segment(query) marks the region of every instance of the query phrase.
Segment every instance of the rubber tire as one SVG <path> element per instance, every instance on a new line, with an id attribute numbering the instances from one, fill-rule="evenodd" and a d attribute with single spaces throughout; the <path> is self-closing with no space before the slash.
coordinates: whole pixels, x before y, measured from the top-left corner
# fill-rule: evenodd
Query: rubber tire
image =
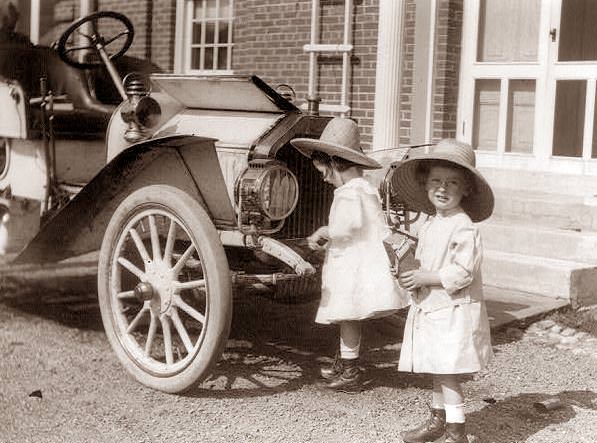
<path id="1" fill-rule="evenodd" d="M 232 315 L 232 287 L 228 262 L 217 231 L 205 209 L 198 201 L 179 189 L 166 185 L 152 185 L 138 189 L 122 201 L 113 214 L 104 235 L 101 247 L 98 268 L 98 295 L 102 319 L 107 337 L 118 358 L 128 372 L 142 384 L 154 389 L 170 393 L 180 393 L 190 390 L 209 375 L 211 369 L 220 357 L 229 335 Z M 182 371 L 170 377 L 158 377 L 143 370 L 129 355 L 120 342 L 113 323 L 111 296 L 109 288 L 110 280 L 111 258 L 123 228 L 135 214 L 153 206 L 168 211 L 177 216 L 193 238 L 203 257 L 206 276 L 209 281 L 210 291 L 208 295 L 209 311 L 202 343 L 192 360 Z"/>

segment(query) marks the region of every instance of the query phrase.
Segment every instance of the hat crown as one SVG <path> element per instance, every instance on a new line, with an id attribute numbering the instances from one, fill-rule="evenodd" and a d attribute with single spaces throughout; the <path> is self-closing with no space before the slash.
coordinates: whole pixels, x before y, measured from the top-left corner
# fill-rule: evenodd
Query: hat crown
<path id="1" fill-rule="evenodd" d="M 451 157 L 454 161 L 462 164 L 466 164 L 472 167 L 476 167 L 476 160 L 475 153 L 471 145 L 454 139 L 443 139 L 437 144 L 433 150 L 433 154 L 444 156 L 449 158 Z"/>
<path id="2" fill-rule="evenodd" d="M 320 141 L 328 143 L 332 145 L 342 146 L 360 153 L 363 153 L 361 146 L 358 126 L 356 122 L 347 118 L 333 118 L 326 126 L 322 132 L 320 137 Z"/>

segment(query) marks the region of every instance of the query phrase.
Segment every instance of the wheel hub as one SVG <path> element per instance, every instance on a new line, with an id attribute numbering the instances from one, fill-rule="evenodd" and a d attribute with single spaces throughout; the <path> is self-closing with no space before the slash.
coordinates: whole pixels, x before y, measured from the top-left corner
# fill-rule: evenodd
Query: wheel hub
<path id="1" fill-rule="evenodd" d="M 153 297 L 155 292 L 153 287 L 150 283 L 146 282 L 139 282 L 134 289 L 134 294 L 137 299 L 141 302 L 151 300 Z"/>
<path id="2" fill-rule="evenodd" d="M 168 312 L 172 305 L 172 299 L 175 292 L 173 284 L 175 280 L 172 270 L 162 262 L 153 262 L 147 266 L 146 274 L 147 280 L 145 283 L 149 284 L 153 289 L 154 294 L 158 297 L 152 297 L 151 302 L 159 305 L 160 313 L 163 314 Z"/>

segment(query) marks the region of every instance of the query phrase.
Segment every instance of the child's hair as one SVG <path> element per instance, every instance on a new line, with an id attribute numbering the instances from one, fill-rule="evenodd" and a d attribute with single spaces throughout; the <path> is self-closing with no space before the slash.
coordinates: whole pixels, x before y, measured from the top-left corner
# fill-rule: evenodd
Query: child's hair
<path id="1" fill-rule="evenodd" d="M 446 160 L 434 159 L 435 160 L 422 161 L 416 166 L 415 176 L 419 184 L 424 187 L 430 171 L 433 167 L 444 167 L 460 171 L 465 181 L 465 189 L 468 189 L 471 194 L 476 193 L 475 181 L 468 170 L 464 167 Z"/>
<path id="2" fill-rule="evenodd" d="M 362 166 L 340 157 L 334 156 L 332 157 L 325 153 L 318 151 L 314 151 L 311 156 L 311 160 L 319 163 L 324 165 L 329 168 L 335 167 L 340 173 L 352 167 L 362 168 Z"/>

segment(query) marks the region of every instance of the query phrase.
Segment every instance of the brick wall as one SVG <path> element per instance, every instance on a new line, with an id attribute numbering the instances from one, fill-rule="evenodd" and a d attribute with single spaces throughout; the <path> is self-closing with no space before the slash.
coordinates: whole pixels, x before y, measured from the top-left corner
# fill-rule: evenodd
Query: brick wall
<path id="1" fill-rule="evenodd" d="M 97 9 L 117 11 L 127 16 L 133 24 L 135 31 L 135 40 L 127 55 L 149 60 L 166 71 L 172 71 L 174 62 L 175 22 L 176 0 L 130 0 L 126 2 L 119 0 L 99 0 Z"/>
<path id="2" fill-rule="evenodd" d="M 236 73 L 255 73 L 272 85 L 287 83 L 295 89 L 298 103 L 306 100 L 308 88 L 309 56 L 302 49 L 304 45 L 310 42 L 311 0 L 248 0 L 236 3 L 235 15 L 239 18 L 235 21 L 233 68 Z M 364 144 L 368 145 L 371 141 L 374 97 L 378 8 L 378 0 L 356 0 L 355 4 L 353 26 L 352 81 L 350 96 L 352 115 L 359 123 Z M 338 103 L 340 99 L 342 64 L 340 55 L 320 55 L 319 72 L 319 94 L 324 102 Z M 343 43 L 344 2 L 336 0 L 321 0 L 322 12 L 320 20 L 321 31 L 320 42 L 331 44 Z"/>

